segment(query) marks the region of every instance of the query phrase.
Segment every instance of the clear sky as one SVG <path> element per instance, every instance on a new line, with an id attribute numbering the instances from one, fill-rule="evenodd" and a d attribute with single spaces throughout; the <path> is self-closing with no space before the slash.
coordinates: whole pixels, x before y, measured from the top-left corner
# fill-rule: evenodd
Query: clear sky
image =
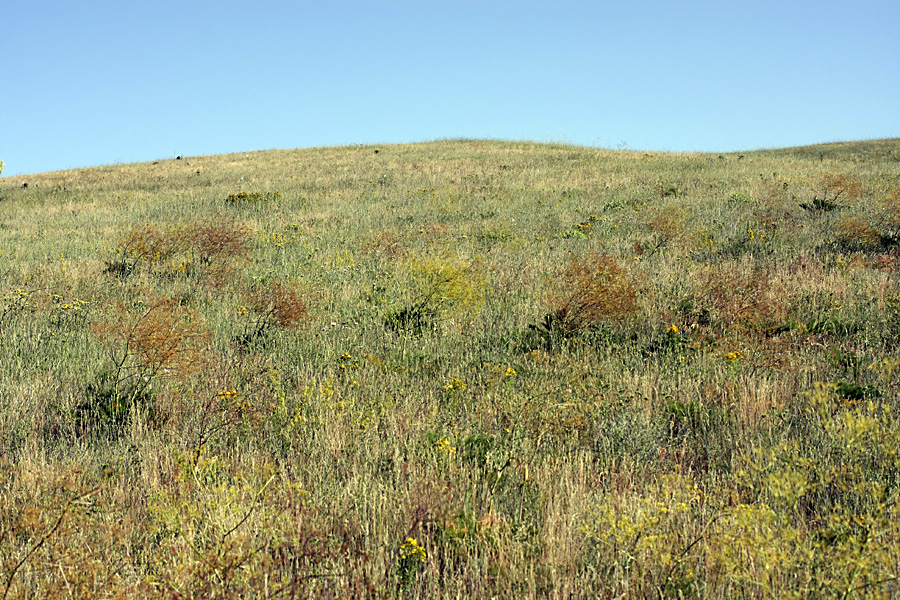
<path id="1" fill-rule="evenodd" d="M 412 142 L 457 137 L 545 141 L 663 151 L 730 151 L 900 136 L 900 1 L 642 0 L 356 0 L 285 1 L 263 0 L 0 0 L 0 155 L 8 175 L 191 155 L 331 145 Z"/>

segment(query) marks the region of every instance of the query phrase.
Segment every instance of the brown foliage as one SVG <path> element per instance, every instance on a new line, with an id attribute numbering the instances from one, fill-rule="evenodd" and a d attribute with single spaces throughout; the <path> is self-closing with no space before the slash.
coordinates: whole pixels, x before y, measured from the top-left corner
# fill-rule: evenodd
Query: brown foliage
<path id="1" fill-rule="evenodd" d="M 126 275 L 140 268 L 153 271 L 168 273 L 179 272 L 216 277 L 227 273 L 232 261 L 245 255 L 249 250 L 249 230 L 244 224 L 214 216 L 204 221 L 173 225 L 163 228 L 150 224 L 146 224 L 122 238 L 115 248 L 116 259 L 107 261 L 106 272 L 118 275 Z"/>
<path id="2" fill-rule="evenodd" d="M 116 510 L 115 486 L 103 481 L 92 480 L 75 469 L 64 467 L 43 465 L 38 469 L 20 466 L 1 465 L 0 470 L 0 563 L 2 597 L 38 597 L 111 598 L 121 594 L 122 573 L 130 542 Z"/>
<path id="3" fill-rule="evenodd" d="M 836 224 L 836 236 L 838 241 L 843 244 L 849 246 L 854 246 L 868 247 L 878 245 L 881 240 L 881 234 L 864 219 L 857 216 L 845 216 Z"/>
<path id="4" fill-rule="evenodd" d="M 244 339 L 249 341 L 258 337 L 271 328 L 276 327 L 287 329 L 295 327 L 308 317 L 308 312 L 305 302 L 298 290 L 287 285 L 277 280 L 273 280 L 268 287 L 250 292 L 249 306 L 256 314 L 245 334 Z"/>
<path id="5" fill-rule="evenodd" d="M 126 373 L 146 378 L 152 378 L 161 374 L 185 376 L 200 366 L 203 357 L 204 343 L 210 334 L 207 329 L 199 320 L 195 312 L 183 306 L 176 300 L 164 296 L 140 303 L 139 307 L 130 309 L 121 304 L 117 305 L 109 320 L 93 324 L 92 328 L 96 335 L 112 347 L 116 369 L 120 376 Z"/>
<path id="6" fill-rule="evenodd" d="M 822 176 L 820 187 L 822 191 L 824 198 L 835 202 L 841 197 L 852 199 L 859 199 L 862 189 L 862 182 L 857 178 L 852 176 L 840 174 L 827 173 Z"/>
<path id="7" fill-rule="evenodd" d="M 570 257 L 568 265 L 560 271 L 555 287 L 549 296 L 549 303 L 554 309 L 552 320 L 555 326 L 567 333 L 573 333 L 590 328 L 604 322 L 622 320 L 634 315 L 639 309 L 637 299 L 638 289 L 635 282 L 614 257 L 592 251 L 586 254 Z"/>
<path id="8" fill-rule="evenodd" d="M 162 230 L 151 224 L 146 224 L 133 230 L 119 241 L 115 249 L 117 259 L 106 261 L 106 272 L 118 275 L 125 275 L 137 269 L 139 265 L 143 264 L 150 268 L 157 264 L 169 260 L 175 255 L 186 250 L 187 242 L 183 229 L 177 228 Z"/>
<path id="9" fill-rule="evenodd" d="M 362 250 L 363 254 L 374 254 L 377 256 L 384 256 L 390 258 L 399 258 L 402 254 L 401 249 L 401 245 L 398 237 L 393 231 L 385 230 L 368 238 Z"/>
<path id="10" fill-rule="evenodd" d="M 249 232 L 248 228 L 244 225 L 235 221 L 222 222 L 218 219 L 210 219 L 191 226 L 191 246 L 201 262 L 206 265 L 223 265 L 232 259 L 241 257 L 249 251 L 249 244 L 248 240 Z"/>
<path id="11" fill-rule="evenodd" d="M 786 318 L 786 308 L 783 302 L 784 290 L 777 288 L 770 280 L 769 275 L 766 271 L 742 269 L 735 265 L 724 265 L 718 268 L 710 269 L 703 277 L 701 306 L 709 309 L 713 317 L 724 329 L 759 330 L 775 326 Z"/>
<path id="12" fill-rule="evenodd" d="M 881 209 L 880 220 L 884 228 L 889 236 L 900 239 L 900 186 L 891 191 L 891 193 L 886 196 L 881 203 Z"/>

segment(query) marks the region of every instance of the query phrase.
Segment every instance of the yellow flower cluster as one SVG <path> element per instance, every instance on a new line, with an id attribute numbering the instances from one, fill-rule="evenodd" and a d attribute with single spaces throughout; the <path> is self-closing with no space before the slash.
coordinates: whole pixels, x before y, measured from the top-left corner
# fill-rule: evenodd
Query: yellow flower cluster
<path id="1" fill-rule="evenodd" d="M 456 452 L 456 448 L 453 446 L 451 446 L 449 441 L 446 437 L 434 443 L 434 447 L 444 451 L 448 454 L 452 454 Z"/>
<path id="2" fill-rule="evenodd" d="M 449 383 L 443 386 L 444 390 L 449 392 L 457 390 L 461 390 L 467 388 L 464 382 L 457 378 L 452 378 Z"/>
<path id="3" fill-rule="evenodd" d="M 742 352 L 738 351 L 732 351 L 734 352 L 729 352 L 725 354 L 725 358 L 727 362 L 732 363 L 736 362 L 743 357 Z"/>
<path id="4" fill-rule="evenodd" d="M 58 294 L 53 294 L 53 300 L 58 310 L 65 311 L 69 310 L 78 311 L 83 310 L 86 303 L 85 301 L 79 299 L 75 299 L 70 303 L 63 302 L 64 298 Z"/>
<path id="5" fill-rule="evenodd" d="M 427 560 L 427 553 L 424 547 L 420 546 L 415 538 L 407 538 L 407 539 L 400 549 L 402 560 L 410 560 L 408 559 L 418 560 L 423 563 Z"/>

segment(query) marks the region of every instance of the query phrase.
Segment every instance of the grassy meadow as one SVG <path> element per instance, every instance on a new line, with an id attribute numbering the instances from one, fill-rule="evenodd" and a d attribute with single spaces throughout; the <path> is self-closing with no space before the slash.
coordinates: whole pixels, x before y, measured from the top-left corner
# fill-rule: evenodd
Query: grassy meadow
<path id="1" fill-rule="evenodd" d="M 513 142 L 466 141 L 255 152 L 0 178 L 0 598 L 898 598 L 900 589 L 900 139 L 724 154 L 664 154 Z"/>

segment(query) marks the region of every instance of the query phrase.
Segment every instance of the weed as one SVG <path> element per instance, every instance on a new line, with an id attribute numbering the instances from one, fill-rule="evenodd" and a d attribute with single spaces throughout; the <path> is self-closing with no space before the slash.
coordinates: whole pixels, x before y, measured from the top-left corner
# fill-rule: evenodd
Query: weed
<path id="1" fill-rule="evenodd" d="M 309 318 L 306 304 L 296 288 L 276 280 L 272 280 L 269 285 L 250 292 L 247 304 L 253 315 L 248 321 L 240 340 L 243 344 L 249 343 L 260 338 L 270 331 L 276 328 L 289 329 L 296 327 Z M 247 308 L 242 306 L 243 312 Z"/>
<path id="2" fill-rule="evenodd" d="M 106 319 L 93 324 L 92 328 L 97 337 L 109 347 L 111 355 L 111 365 L 97 376 L 96 380 L 86 387 L 84 400 L 75 410 L 111 425 L 122 425 L 136 409 L 149 404 L 154 383 L 159 379 L 182 378 L 201 367 L 209 332 L 196 313 L 167 297 L 150 297 L 147 302 L 139 302 L 130 308 L 120 303 L 110 310 Z"/>
<path id="3" fill-rule="evenodd" d="M 484 300 L 484 279 L 477 260 L 464 261 L 450 251 L 430 255 L 409 257 L 404 261 L 401 271 L 405 289 L 400 290 L 394 306 L 385 317 L 385 322 L 389 328 L 399 331 L 406 331 L 420 335 L 433 326 L 436 321 L 454 314 L 460 315 L 471 314 L 479 310 Z"/>
<path id="4" fill-rule="evenodd" d="M 593 328 L 607 322 L 619 321 L 633 317 L 638 312 L 638 286 L 632 277 L 623 269 L 614 257 L 593 252 L 570 257 L 568 265 L 560 271 L 547 300 L 551 310 L 539 327 L 547 333 L 557 333 L 567 336 Z"/>
<path id="5" fill-rule="evenodd" d="M 68 596 L 102 598 L 115 596 L 115 590 L 120 588 L 124 573 L 123 555 L 129 543 L 125 529 L 115 517 L 115 485 L 120 483 L 112 470 L 106 470 L 100 479 L 84 475 L 76 468 L 45 466 L 38 473 L 26 466 L 13 467 L 5 463 L 0 470 L 3 491 L 0 495 L 5 512 L 0 522 L 0 564 L 2 572 L 2 597 L 27 597 L 34 589 L 40 589 L 47 598 Z"/>
<path id="6" fill-rule="evenodd" d="M 263 193 L 257 192 L 246 192 L 232 193 L 227 196 L 225 200 L 226 204 L 240 204 L 266 202 L 274 202 L 282 199 L 282 193 L 275 191 L 277 192 L 267 192 Z"/>
<path id="7" fill-rule="evenodd" d="M 31 300 L 32 292 L 20 288 L 5 293 L 0 308 L 0 332 L 2 332 L 4 326 L 10 321 L 18 316 L 31 310 Z"/>
<path id="8" fill-rule="evenodd" d="M 396 566 L 397 585 L 398 589 L 403 591 L 408 592 L 414 582 L 414 578 L 418 570 L 427 561 L 427 553 L 424 547 L 421 546 L 415 538 L 410 537 L 406 539 L 399 549 L 399 555 Z"/>

